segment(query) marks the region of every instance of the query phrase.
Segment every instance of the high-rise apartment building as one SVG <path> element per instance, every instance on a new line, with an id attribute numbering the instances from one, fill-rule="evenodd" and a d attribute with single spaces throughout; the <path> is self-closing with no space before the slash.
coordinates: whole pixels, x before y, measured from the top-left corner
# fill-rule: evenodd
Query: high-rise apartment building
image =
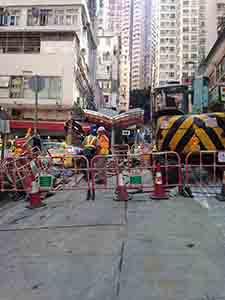
<path id="1" fill-rule="evenodd" d="M 131 90 L 147 88 L 150 84 L 150 69 L 151 71 L 150 62 L 150 56 L 151 34 L 151 0 L 132 0 L 131 3 L 131 65 Z"/>
<path id="2" fill-rule="evenodd" d="M 132 0 L 122 0 L 122 4 L 121 33 L 121 48 L 120 71 L 120 92 L 119 109 L 122 111 L 127 111 L 129 108 L 130 86 L 130 78 L 131 56 L 131 48 L 132 24 L 132 20 L 131 16 L 132 12 Z"/>
<path id="3" fill-rule="evenodd" d="M 120 42 L 120 38 L 116 35 L 104 32 L 101 36 L 99 32 L 99 35 L 97 36 L 98 42 L 97 69 L 97 80 L 101 89 L 103 93 L 103 100 L 102 107 L 109 108 L 116 108 L 119 100 L 119 64 Z"/>
<path id="4" fill-rule="evenodd" d="M 216 3 L 216 22 L 218 33 L 220 30 L 220 29 L 224 28 L 225 22 L 225 0 L 217 0 Z"/>
<path id="5" fill-rule="evenodd" d="M 206 54 L 206 26 L 207 4 L 207 0 L 159 0 L 157 10 L 157 34 L 156 57 L 156 85 L 159 85 L 169 81 L 178 81 L 180 82 L 189 80 L 195 73 L 197 67 Z"/>
<path id="6" fill-rule="evenodd" d="M 211 1 L 213 0 L 207 0 L 207 10 L 206 21 L 207 27 L 206 25 L 207 39 L 207 49 L 209 53 L 209 51 L 215 42 L 217 38 L 218 34 L 220 34 L 220 32 L 224 31 L 225 25 L 225 0 L 217 0 Z"/>
<path id="7" fill-rule="evenodd" d="M 109 32 L 118 35 L 120 35 L 121 29 L 121 24 L 122 4 L 122 0 L 100 0 L 98 14 L 98 30 L 104 30 L 105 32 Z"/>
<path id="8" fill-rule="evenodd" d="M 177 49 L 178 57 L 178 65 L 177 72 L 179 77 L 179 81 L 184 82 L 190 81 L 194 77 L 196 72 L 199 65 L 206 55 L 206 16 L 207 0 L 180 0 L 177 7 L 178 13 L 177 12 L 178 18 L 178 42 L 179 48 Z"/>
<path id="9" fill-rule="evenodd" d="M 129 96 L 131 90 L 147 88 L 150 84 L 151 66 L 151 36 L 152 32 L 151 27 L 151 6 L 152 0 L 101 0 L 98 17 L 98 31 L 101 31 L 100 36 L 105 32 L 120 36 L 121 40 L 120 72 L 120 93 L 119 110 L 128 110 L 129 106 Z"/>

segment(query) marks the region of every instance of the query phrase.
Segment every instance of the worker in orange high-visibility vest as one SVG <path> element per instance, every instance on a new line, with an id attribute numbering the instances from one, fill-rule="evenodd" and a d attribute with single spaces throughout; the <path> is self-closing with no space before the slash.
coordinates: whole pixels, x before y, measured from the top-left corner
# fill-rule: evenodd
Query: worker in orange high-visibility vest
<path id="1" fill-rule="evenodd" d="M 109 154 L 109 138 L 107 137 L 105 128 L 102 126 L 98 128 L 97 133 L 97 154 L 101 156 L 96 160 L 97 166 L 98 170 L 99 169 L 98 173 L 98 177 L 96 181 L 96 183 L 101 184 L 105 183 L 105 179 L 106 169 L 105 171 L 106 163 L 106 159 L 107 158 L 103 157 Z"/>

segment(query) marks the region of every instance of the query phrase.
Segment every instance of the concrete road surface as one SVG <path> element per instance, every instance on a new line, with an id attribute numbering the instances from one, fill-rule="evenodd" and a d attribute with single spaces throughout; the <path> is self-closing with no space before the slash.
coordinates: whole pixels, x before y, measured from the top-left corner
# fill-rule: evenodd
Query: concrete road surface
<path id="1" fill-rule="evenodd" d="M 160 202 L 150 201 L 148 195 L 136 195 L 128 204 L 112 201 L 113 195 L 109 192 L 96 193 L 96 202 L 86 202 L 84 193 L 75 192 L 58 194 L 47 200 L 48 207 L 30 211 L 26 209 L 26 203 L 11 204 L 0 209 L 0 300 L 112 300 L 116 299 L 123 300 L 154 300 L 225 299 L 225 250 L 222 231 L 213 220 L 208 210 L 192 199 L 185 199 L 181 197 Z"/>

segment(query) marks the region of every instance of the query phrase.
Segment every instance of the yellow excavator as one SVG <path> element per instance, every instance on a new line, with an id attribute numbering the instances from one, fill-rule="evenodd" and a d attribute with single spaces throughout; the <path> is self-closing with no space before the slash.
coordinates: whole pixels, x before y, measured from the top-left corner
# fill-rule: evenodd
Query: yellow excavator
<path id="1" fill-rule="evenodd" d="M 190 107 L 192 104 L 189 96 L 188 87 L 183 85 L 169 85 L 164 87 L 159 88 L 156 90 L 154 107 L 155 109 L 154 113 L 155 137 L 155 150 L 160 151 L 173 151 L 178 153 L 181 158 L 185 158 L 188 152 L 211 151 L 220 151 L 225 150 L 225 112 L 199 113 L 189 113 Z"/>

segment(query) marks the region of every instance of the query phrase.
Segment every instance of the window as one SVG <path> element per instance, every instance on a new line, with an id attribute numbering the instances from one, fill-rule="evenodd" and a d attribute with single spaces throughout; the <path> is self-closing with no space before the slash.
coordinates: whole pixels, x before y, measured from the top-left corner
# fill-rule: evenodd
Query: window
<path id="1" fill-rule="evenodd" d="M 34 97 L 34 92 L 30 89 L 29 84 L 30 77 L 14 76 L 12 76 L 10 82 L 10 86 L 9 97 L 12 98 L 28 98 L 30 99 Z M 60 77 L 46 77 L 44 78 L 45 82 L 45 88 L 40 92 L 39 93 L 39 98 L 42 99 L 51 99 L 58 100 L 62 98 L 62 81 Z"/>
<path id="2" fill-rule="evenodd" d="M 33 8 L 28 10 L 28 18 L 27 22 L 28 26 L 43 26 L 54 23 L 53 22 L 53 11 L 48 9 L 40 9 L 40 10 L 36 8 Z"/>
<path id="3" fill-rule="evenodd" d="M 10 90 L 9 94 L 10 98 L 23 98 L 23 77 L 21 76 L 13 76 L 11 77 L 10 86 Z"/>
<path id="4" fill-rule="evenodd" d="M 109 96 L 108 95 L 104 95 L 104 99 L 105 103 L 109 103 Z"/>
<path id="5" fill-rule="evenodd" d="M 62 97 L 62 79 L 59 77 L 46 77 L 45 80 L 45 87 L 39 94 L 39 98 L 42 99 L 55 99 L 53 100 L 61 99 Z"/>
<path id="6" fill-rule="evenodd" d="M 48 10 L 42 9 L 44 10 L 40 10 L 40 25 L 43 26 L 48 24 Z"/>
<path id="7" fill-rule="evenodd" d="M 79 11 L 76 9 L 67 9 L 66 12 L 65 21 L 66 25 L 78 25 L 78 17 Z"/>
<path id="8" fill-rule="evenodd" d="M 38 33 L 32 33 L 28 32 L 24 33 L 18 32 L 11 32 L 5 33 L 1 32 L 0 35 L 0 51 L 3 53 L 39 53 L 40 51 L 40 34 Z"/>

